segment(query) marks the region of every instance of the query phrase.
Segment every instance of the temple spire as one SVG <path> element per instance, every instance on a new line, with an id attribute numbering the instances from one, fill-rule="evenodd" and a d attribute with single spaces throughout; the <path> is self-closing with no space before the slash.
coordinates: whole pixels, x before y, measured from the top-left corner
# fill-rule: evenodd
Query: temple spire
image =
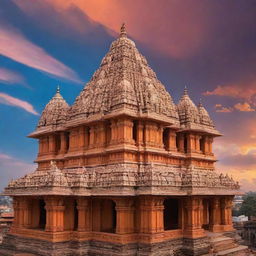
<path id="1" fill-rule="evenodd" d="M 60 93 L 60 87 L 61 86 L 57 85 L 56 92 L 54 96 L 54 98 L 58 97 L 56 98 L 62 98 L 62 97 Z"/>
<path id="2" fill-rule="evenodd" d="M 201 97 L 199 100 L 199 102 L 198 106 L 201 107 L 203 106 Z"/>
<path id="3" fill-rule="evenodd" d="M 126 30 L 125 23 L 123 23 L 120 29 L 120 37 L 126 37 L 127 35 Z"/>
<path id="4" fill-rule="evenodd" d="M 185 86 L 183 95 L 186 96 L 184 95 L 188 95 L 188 93 L 187 86 Z"/>

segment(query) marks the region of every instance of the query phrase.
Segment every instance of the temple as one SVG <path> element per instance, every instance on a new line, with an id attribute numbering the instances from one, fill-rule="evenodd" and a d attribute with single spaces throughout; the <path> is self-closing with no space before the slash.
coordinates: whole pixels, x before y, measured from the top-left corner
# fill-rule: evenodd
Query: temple
<path id="1" fill-rule="evenodd" d="M 39 151 L 35 162 L 39 165 L 35 171 L 9 183 L 3 194 L 13 197 L 14 222 L 0 249 L 0 255 L 16 255 L 11 252 L 45 256 L 88 255 L 92 256 L 111 255 L 115 256 L 186 255 L 206 255 L 211 249 L 209 235 L 233 231 L 232 220 L 232 202 L 234 195 L 240 193 L 238 183 L 228 176 L 216 171 L 214 165 L 216 161 L 212 149 L 214 138 L 221 135 L 216 129 L 208 113 L 201 103 L 197 106 L 193 103 L 186 88 L 177 105 L 173 102 L 172 98 L 142 55 L 138 51 L 133 41 L 127 37 L 124 24 L 118 38 L 112 43 L 109 51 L 103 59 L 98 69 L 76 99 L 73 105 L 69 106 L 61 95 L 59 88 L 44 110 L 36 128 L 29 136 L 39 141 Z"/>

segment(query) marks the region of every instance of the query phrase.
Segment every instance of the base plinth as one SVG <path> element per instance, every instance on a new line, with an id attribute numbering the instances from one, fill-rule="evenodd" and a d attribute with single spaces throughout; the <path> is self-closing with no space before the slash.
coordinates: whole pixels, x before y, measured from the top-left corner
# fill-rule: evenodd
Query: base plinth
<path id="1" fill-rule="evenodd" d="M 3 243 L 0 246 L 0 256 L 12 256 L 16 254 L 30 254 L 38 256 L 110 256 L 108 255 L 117 256 L 184 256 L 186 255 L 197 256 L 209 253 L 209 241 L 207 237 L 194 239 L 190 238 L 182 238 L 167 240 L 163 242 L 151 243 L 135 243 L 121 244 L 102 241 L 97 241 L 93 240 L 87 241 L 79 241 L 53 242 L 46 241 L 37 239 L 27 238 L 11 234 L 4 237 Z"/>

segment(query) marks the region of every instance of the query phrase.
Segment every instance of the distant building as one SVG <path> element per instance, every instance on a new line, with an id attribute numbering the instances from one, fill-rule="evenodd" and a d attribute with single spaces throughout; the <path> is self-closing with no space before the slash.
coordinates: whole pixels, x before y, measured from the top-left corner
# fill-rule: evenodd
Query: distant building
<path id="1" fill-rule="evenodd" d="M 235 222 L 244 222 L 248 221 L 248 216 L 242 215 L 238 216 L 233 216 L 232 218 L 234 223 Z"/>
<path id="2" fill-rule="evenodd" d="M 0 251 L 0 255 L 8 255 L 5 250 L 22 253 L 32 253 L 43 256 L 56 255 L 88 255 L 93 256 L 110 255 L 114 256 L 185 255 L 203 255 L 213 251 L 223 250 L 222 255 L 227 255 L 229 249 L 233 252 L 243 251 L 247 248 L 237 246 L 231 238 L 221 237 L 222 233 L 233 232 L 232 217 L 232 203 L 234 195 L 239 194 L 239 185 L 229 176 L 217 173 L 214 166 L 216 160 L 212 151 L 214 137 L 220 136 L 202 103 L 196 106 L 191 99 L 186 88 L 177 106 L 137 48 L 134 42 L 127 37 L 125 27 L 122 26 L 120 36 L 112 43 L 109 51 L 103 59 L 99 68 L 70 108 L 61 95 L 59 88 L 44 110 L 35 131 L 29 137 L 39 139 L 38 166 L 36 171 L 10 183 L 4 193 L 13 197 L 14 221 L 10 233 L 5 236 Z"/>
<path id="3" fill-rule="evenodd" d="M 244 224 L 244 225 L 242 233 L 242 238 L 246 241 L 248 246 L 254 249 L 256 249 L 256 221 L 249 221 Z"/>
<path id="4" fill-rule="evenodd" d="M 0 213 L 0 243 L 2 242 L 2 238 L 9 230 L 14 219 L 14 216 L 13 212 L 2 212 L 4 213 Z"/>

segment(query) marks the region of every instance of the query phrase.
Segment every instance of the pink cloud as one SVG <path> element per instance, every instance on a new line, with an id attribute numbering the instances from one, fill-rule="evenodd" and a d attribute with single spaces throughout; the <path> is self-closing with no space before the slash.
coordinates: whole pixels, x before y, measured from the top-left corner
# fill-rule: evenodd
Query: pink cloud
<path id="1" fill-rule="evenodd" d="M 12 159 L 12 157 L 8 155 L 0 153 L 0 160 L 8 160 Z"/>
<path id="2" fill-rule="evenodd" d="M 135 39 L 157 50 L 174 58 L 181 59 L 195 55 L 203 46 L 206 38 L 212 35 L 209 29 L 209 23 L 212 23 L 210 16 L 211 8 L 211 4 L 203 2 L 199 6 L 190 1 L 185 4 L 181 1 L 160 1 L 148 0 L 145 5 L 145 1 L 138 0 L 134 1 L 102 0 L 65 0 L 47 0 L 46 2 L 57 11 L 65 15 L 65 21 L 73 26 L 74 30 L 85 30 L 84 25 L 79 22 L 73 17 L 69 15 L 69 11 L 76 8 L 81 11 L 93 21 L 103 25 L 108 29 L 109 33 L 113 34 L 113 32 L 119 33 L 120 25 L 124 22 L 126 22 L 128 34 Z M 32 2 L 27 0 L 21 1 L 15 0 L 16 5 L 26 13 L 35 17 L 33 18 L 40 19 L 34 14 L 43 6 L 37 1 Z M 40 20 L 40 23 L 45 21 Z"/>
<path id="3" fill-rule="evenodd" d="M 0 176 L 0 192 L 5 187 L 6 187 L 11 180 L 14 179 L 21 177 L 36 169 L 36 165 L 35 164 L 27 163 L 23 161 L 12 156 L 6 154 L 0 153 L 0 165 L 1 169 Z"/>
<path id="4" fill-rule="evenodd" d="M 8 69 L 4 68 L 0 68 L 0 82 L 10 84 L 17 83 L 21 84 L 25 84 L 25 82 L 24 77 L 17 73 Z"/>
<path id="5" fill-rule="evenodd" d="M 11 96 L 7 94 L 3 93 L 0 93 L 0 103 L 2 104 L 14 106 L 18 107 L 22 109 L 23 109 L 28 112 L 35 115 L 39 115 L 31 104 L 27 102 Z"/>
<path id="6" fill-rule="evenodd" d="M 77 82 L 80 82 L 78 77 L 76 73 L 68 67 L 56 59 L 51 56 L 43 49 L 34 44 L 27 39 L 18 31 L 10 27 L 0 27 L 0 54 L 5 56 L 18 62 L 28 66 L 53 75 Z"/>
<path id="7" fill-rule="evenodd" d="M 216 112 L 218 112 L 229 113 L 233 111 L 233 108 L 229 107 L 225 107 L 221 105 L 223 104 L 216 104 L 215 107 Z"/>
<path id="8" fill-rule="evenodd" d="M 251 112 L 255 111 L 249 103 L 245 102 L 243 103 L 238 103 L 234 105 L 234 108 L 239 111 L 244 112 Z"/>
<path id="9" fill-rule="evenodd" d="M 252 97 L 256 94 L 256 88 L 255 84 L 250 84 L 248 85 L 220 85 L 212 91 L 207 91 L 203 93 L 206 96 L 216 95 L 217 96 L 224 96 L 241 99 L 248 99 Z"/>

